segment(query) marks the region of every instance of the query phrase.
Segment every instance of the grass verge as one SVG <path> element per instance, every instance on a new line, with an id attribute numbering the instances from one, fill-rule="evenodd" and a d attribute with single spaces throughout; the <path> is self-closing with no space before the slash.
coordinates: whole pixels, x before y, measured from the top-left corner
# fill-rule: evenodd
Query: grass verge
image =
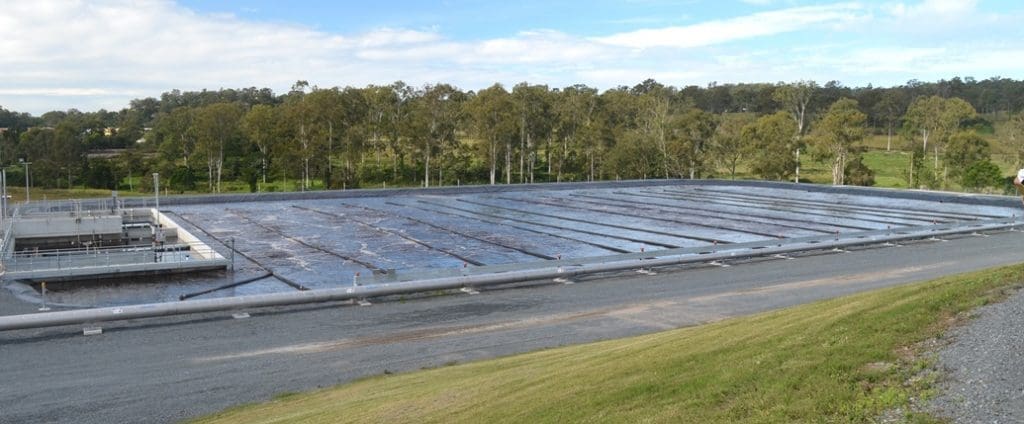
<path id="1" fill-rule="evenodd" d="M 928 393 L 931 382 L 913 376 L 928 365 L 927 356 L 913 354 L 920 342 L 939 336 L 967 310 L 1002 298 L 1024 279 L 1023 264 L 861 294 L 694 327 L 629 338 L 553 349 L 503 358 L 396 375 L 384 375 L 305 394 L 289 394 L 264 403 L 243 406 L 197 420 L 202 423 L 341 422 L 799 422 L 871 421 L 883 412 L 906 405 L 911 397 Z M 932 421 L 928 416 L 904 415 L 908 421 Z"/>

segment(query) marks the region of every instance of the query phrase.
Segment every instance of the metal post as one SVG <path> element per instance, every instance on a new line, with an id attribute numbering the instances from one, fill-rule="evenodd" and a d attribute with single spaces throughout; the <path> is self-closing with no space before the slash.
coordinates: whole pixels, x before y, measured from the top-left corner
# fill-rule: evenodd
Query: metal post
<path id="1" fill-rule="evenodd" d="M 28 203 L 30 200 L 30 181 L 29 166 L 31 162 L 26 161 L 23 159 L 18 159 L 25 167 L 25 174 L 26 196 L 25 203 Z"/>
<path id="2" fill-rule="evenodd" d="M 47 291 L 45 282 L 41 282 L 41 292 L 42 306 L 37 310 L 43 312 L 48 311 L 51 309 L 47 306 L 46 301 L 46 293 Z"/>
<path id="3" fill-rule="evenodd" d="M 6 221 L 7 201 L 6 178 L 6 168 L 0 170 L 0 185 L 2 185 L 2 192 L 0 192 L 0 225 L 5 229 L 7 228 L 3 225 Z"/>
<path id="4" fill-rule="evenodd" d="M 798 183 L 800 182 L 800 150 L 798 147 L 796 150 L 796 159 L 795 178 L 795 182 Z"/>
<path id="5" fill-rule="evenodd" d="M 159 211 L 159 177 L 159 173 L 153 173 L 154 184 L 155 202 L 155 206 L 158 211 Z"/>
<path id="6" fill-rule="evenodd" d="M 231 236 L 230 242 L 231 244 L 230 249 L 231 247 L 230 254 L 230 264 L 231 268 L 230 269 L 232 273 L 235 271 L 235 238 Z"/>

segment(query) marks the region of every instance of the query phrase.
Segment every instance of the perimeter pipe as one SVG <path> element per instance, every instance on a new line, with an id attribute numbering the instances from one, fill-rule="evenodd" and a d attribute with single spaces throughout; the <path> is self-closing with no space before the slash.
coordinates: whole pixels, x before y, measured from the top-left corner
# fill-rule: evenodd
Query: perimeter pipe
<path id="1" fill-rule="evenodd" d="M 566 278 L 582 275 L 645 268 L 777 255 L 814 250 L 837 249 L 983 231 L 991 231 L 1015 227 L 1020 224 L 1013 219 L 925 231 L 909 232 L 878 236 L 856 236 L 825 242 L 803 242 L 784 245 L 768 245 L 759 249 L 713 251 L 708 253 L 637 259 L 475 275 L 470 275 L 361 286 L 207 299 L 40 313 L 0 317 L 0 331 L 14 330 L 188 314 L 240 309 L 335 301 L 340 301 L 468 287 L 480 287 L 543 279 Z"/>

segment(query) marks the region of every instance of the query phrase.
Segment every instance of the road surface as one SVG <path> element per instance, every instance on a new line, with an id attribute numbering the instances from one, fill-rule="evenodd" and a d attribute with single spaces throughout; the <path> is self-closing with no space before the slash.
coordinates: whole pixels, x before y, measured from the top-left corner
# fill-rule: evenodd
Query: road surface
<path id="1" fill-rule="evenodd" d="M 86 423 L 141 422 L 175 422 L 239 404 L 267 400 L 280 393 L 302 391 L 343 383 L 364 376 L 477 360 L 546 348 L 672 329 L 889 286 L 1020 262 L 1024 232 L 1001 232 L 988 237 L 964 236 L 948 241 L 922 241 L 898 247 L 864 249 L 846 253 L 810 254 L 790 259 L 752 260 L 726 267 L 695 267 L 661 270 L 654 276 L 627 273 L 590 277 L 569 285 L 541 282 L 485 291 L 478 295 L 459 294 L 388 299 L 367 307 L 333 304 L 252 310 L 250 319 L 234 319 L 226 313 L 105 323 L 102 336 L 83 336 L 79 326 L 0 333 L 0 423 L 51 422 Z M 17 302 L 0 289 L 0 314 L 31 311 L 35 307 Z"/>

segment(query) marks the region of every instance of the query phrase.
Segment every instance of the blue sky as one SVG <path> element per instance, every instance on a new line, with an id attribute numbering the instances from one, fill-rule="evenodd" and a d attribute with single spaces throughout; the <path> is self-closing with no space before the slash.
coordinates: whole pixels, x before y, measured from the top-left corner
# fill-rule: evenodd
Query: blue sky
<path id="1" fill-rule="evenodd" d="M 0 107 L 37 114 L 53 109 L 121 109 L 133 98 L 156 96 L 172 89 L 191 90 L 257 86 L 283 92 L 299 78 L 321 87 L 378 84 L 402 80 L 414 85 L 448 81 L 466 90 L 525 81 L 560 86 L 582 83 L 602 89 L 635 84 L 649 77 L 676 86 L 719 83 L 835 80 L 847 85 L 898 85 L 912 79 L 929 81 L 956 76 L 1024 78 L 1024 3 L 1006 0 L 806 1 L 794 0 L 637 0 L 580 2 L 524 0 L 486 2 L 466 0 L 395 1 L 90 0 L 37 0 L 5 4 L 0 24 Z"/>

